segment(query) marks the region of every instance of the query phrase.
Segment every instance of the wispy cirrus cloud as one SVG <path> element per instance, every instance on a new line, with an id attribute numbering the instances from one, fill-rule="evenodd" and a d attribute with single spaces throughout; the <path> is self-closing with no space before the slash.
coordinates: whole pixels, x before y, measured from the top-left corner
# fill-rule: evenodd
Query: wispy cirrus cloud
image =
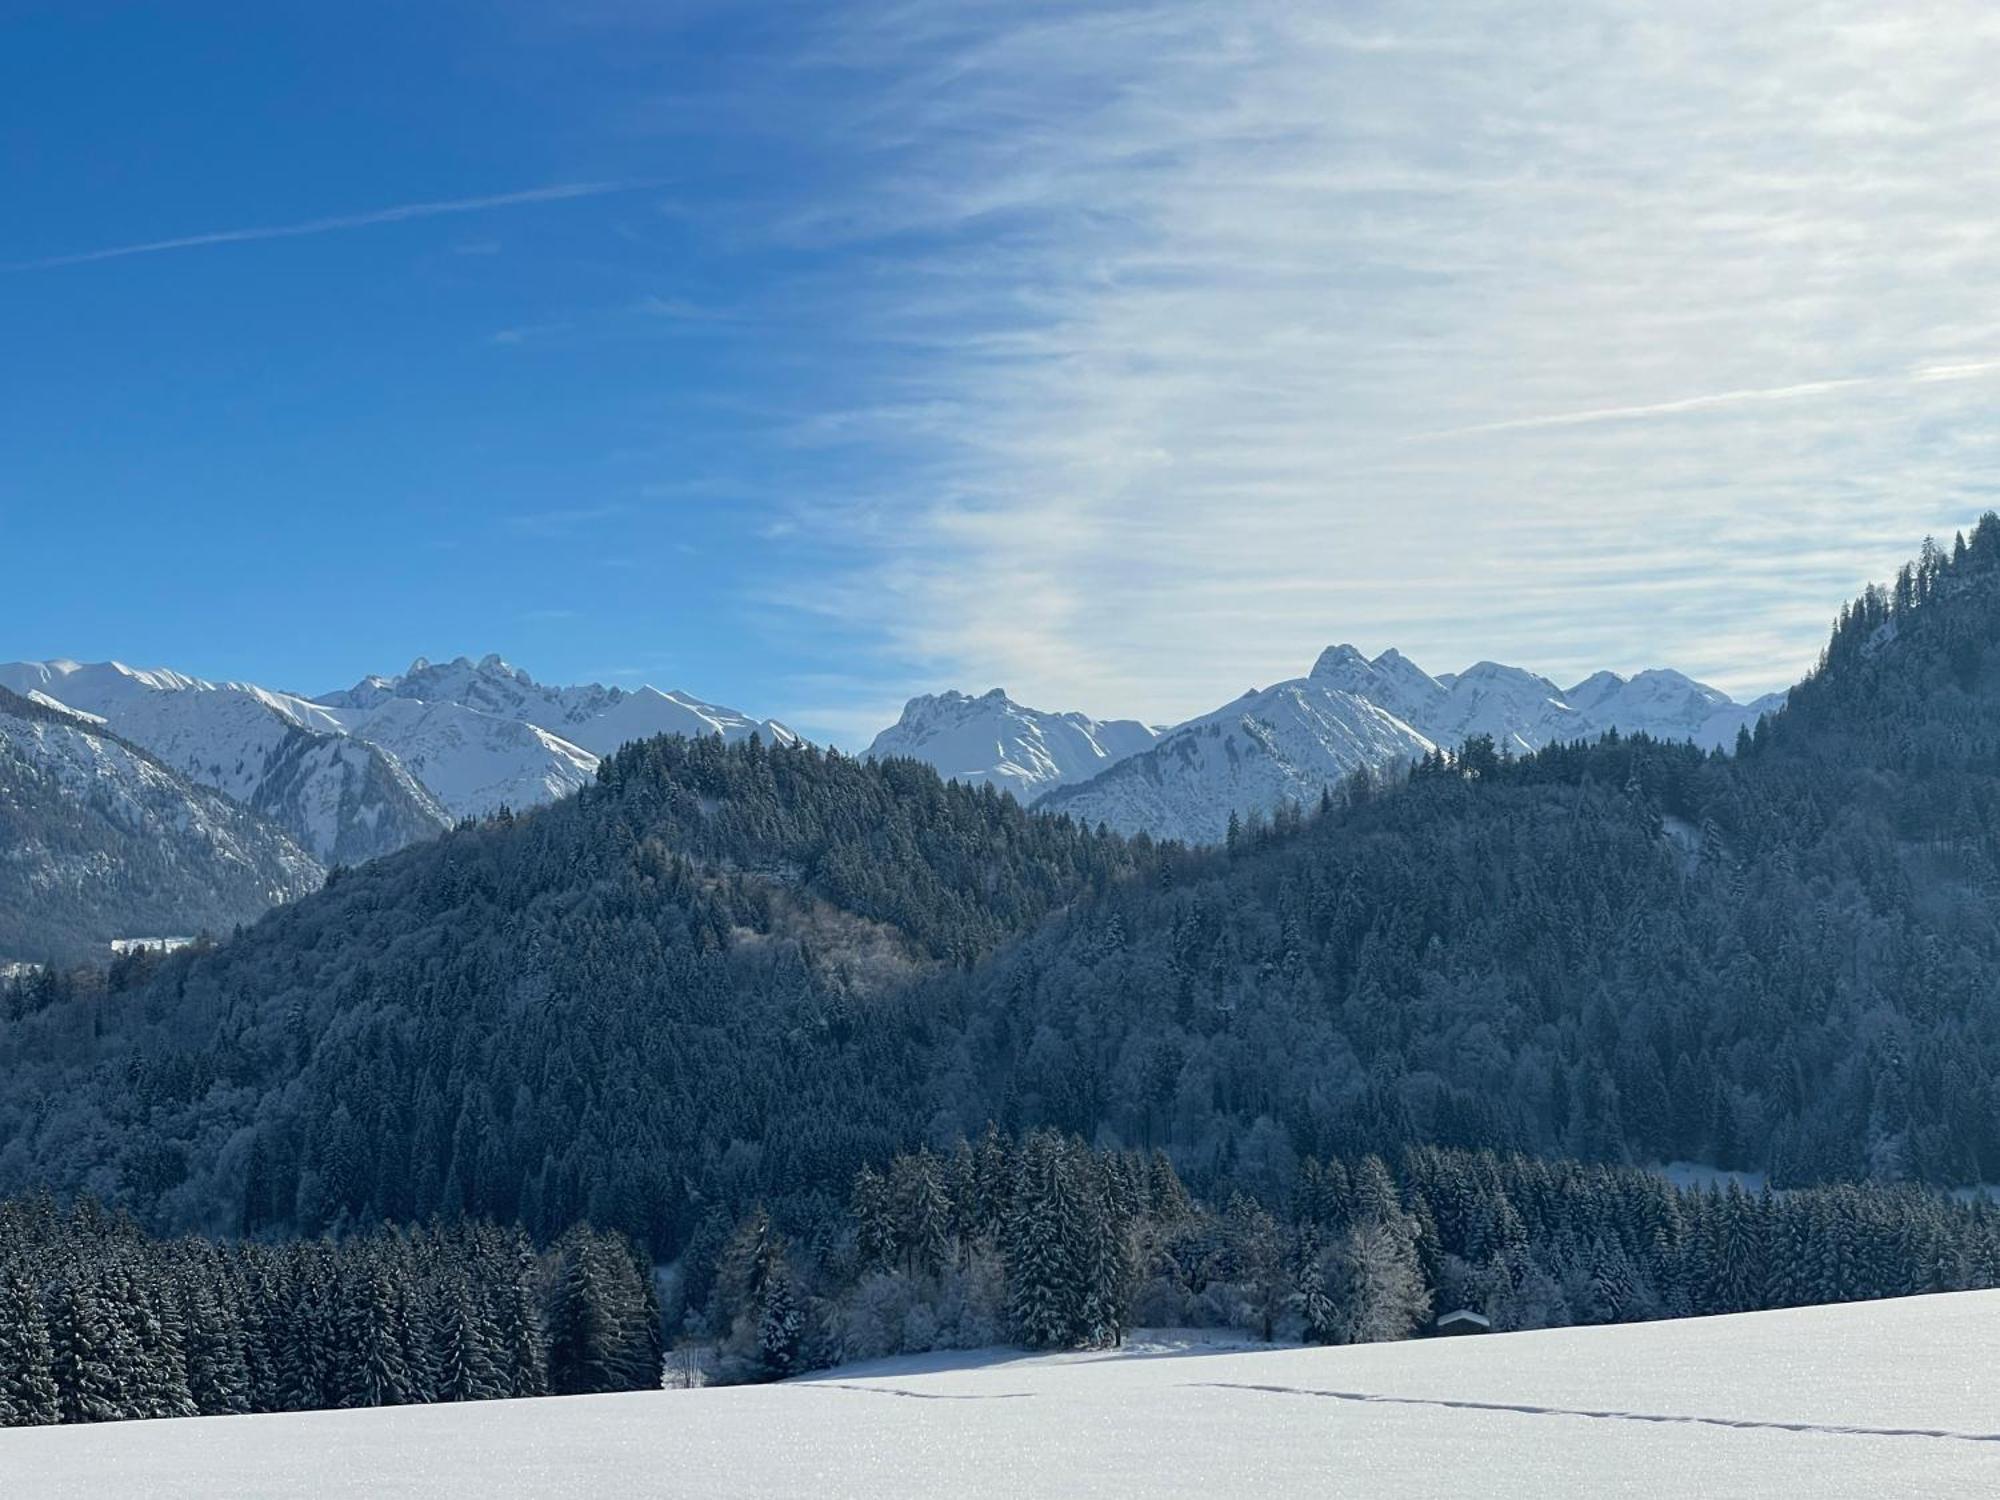
<path id="1" fill-rule="evenodd" d="M 527 205 L 591 198 L 634 191 L 654 184 L 646 180 L 570 182 L 504 193 L 411 203 L 358 213 L 322 217 L 295 223 L 211 231 L 0 264 L 0 272 L 20 272 L 53 269 L 133 257 L 224 245 L 312 236 L 442 216 L 471 214 Z"/>
<path id="2" fill-rule="evenodd" d="M 1149 0 L 1106 6 L 901 1 L 829 12 L 805 43 L 798 69 L 854 85 L 808 132 L 846 143 L 848 170 L 774 229 L 798 244 L 849 246 L 865 271 L 839 284 L 846 321 L 867 327 L 875 363 L 794 428 L 799 444 L 871 456 L 867 482 L 817 486 L 796 519 L 846 570 L 807 595 L 808 606 L 885 649 L 911 682 L 1001 683 L 1039 702 L 1168 718 L 1306 666 L 1328 640 L 1394 645 L 1439 669 L 1494 655 L 1560 674 L 1670 662 L 1742 691 L 1782 684 L 1810 661 L 1840 600 L 1908 554 L 1925 531 L 1964 523 L 1992 501 L 2000 439 L 1995 403 L 2000 313 L 2000 17 L 1972 0 L 1933 0 L 1888 13 L 1856 0 L 1782 0 L 1747 21 L 1721 0 L 1657 9 L 1453 0 L 1419 10 L 1364 4 L 1335 18 L 1308 0 Z"/>

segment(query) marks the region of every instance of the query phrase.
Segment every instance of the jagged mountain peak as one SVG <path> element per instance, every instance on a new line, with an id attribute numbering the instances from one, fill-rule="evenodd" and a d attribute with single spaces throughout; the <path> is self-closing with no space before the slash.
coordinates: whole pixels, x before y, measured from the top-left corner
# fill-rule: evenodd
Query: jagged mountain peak
<path id="1" fill-rule="evenodd" d="M 976 697 L 953 689 L 909 699 L 898 722 L 878 735 L 865 752 L 871 758 L 908 757 L 926 761 L 944 777 L 974 784 L 988 783 L 1013 793 L 1025 803 L 1052 787 L 1088 777 L 1156 740 L 1156 730 L 1132 720 L 1098 721 L 1079 711 L 1049 712 L 1017 704 L 1003 688 L 993 687 Z"/>
<path id="2" fill-rule="evenodd" d="M 313 701 L 340 710 L 373 711 L 394 698 L 449 704 L 537 727 L 598 757 L 630 741 L 659 734 L 719 735 L 730 743 L 754 733 L 771 743 L 795 744 L 799 736 L 776 720 L 756 719 L 733 708 L 710 703 L 687 693 L 644 686 L 629 689 L 592 683 L 565 687 L 544 684 L 494 652 L 475 660 L 463 655 L 440 664 L 418 656 L 407 673 L 395 678 L 367 676 L 351 688 L 322 695 Z"/>
<path id="3" fill-rule="evenodd" d="M 118 661 L 84 664 L 61 660 L 0 664 L 0 686 L 31 690 L 68 709 L 94 718 L 171 770 L 268 817 L 322 863 L 356 863 L 441 831 L 450 821 L 434 799 L 383 751 L 348 736 L 336 713 L 299 697 L 240 682 L 216 682 L 163 668 L 135 668 Z"/>
<path id="4" fill-rule="evenodd" d="M 1371 669 L 1374 664 L 1357 648 L 1348 642 L 1327 647 L 1317 659 L 1309 675 L 1314 678 L 1339 676 Z"/>
<path id="5" fill-rule="evenodd" d="M 1308 675 L 1248 693 L 1224 708 L 1173 730 L 1130 763 L 1109 768 L 1092 781 L 1051 790 L 1040 805 L 1127 832 L 1205 843 L 1219 838 L 1230 814 L 1271 813 L 1286 802 L 1308 803 L 1359 765 L 1377 769 L 1483 735 L 1518 755 L 1554 741 L 1593 738 L 1611 728 L 1715 746 L 1732 744 L 1738 731 L 1772 705 L 1768 699 L 1744 706 L 1672 669 L 1652 669 L 1627 679 L 1609 671 L 1593 674 L 1567 693 L 1541 673 L 1486 659 L 1457 672 L 1432 676 L 1393 647 L 1372 658 L 1345 641 L 1322 650 Z"/>

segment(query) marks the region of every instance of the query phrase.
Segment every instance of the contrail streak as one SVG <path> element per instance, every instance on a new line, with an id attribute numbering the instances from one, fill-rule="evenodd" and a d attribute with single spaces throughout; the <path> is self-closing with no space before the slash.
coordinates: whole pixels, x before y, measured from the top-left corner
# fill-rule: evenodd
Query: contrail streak
<path id="1" fill-rule="evenodd" d="M 42 258 L 0 265 L 0 272 L 19 272 L 57 268 L 215 245 L 301 237 L 431 217 L 471 213 L 519 205 L 563 201 L 631 191 L 653 185 L 642 179 L 561 184 L 501 194 L 402 205 L 363 213 L 325 217 L 294 224 L 222 230 Z"/>
<path id="2" fill-rule="evenodd" d="M 1653 403 L 1595 409 L 1490 422 L 1418 435 L 1413 441 L 1433 441 L 1498 433 L 1578 426 L 1681 414 L 1728 406 L 1787 401 L 1873 387 L 1974 379 L 2000 372 L 2000 359 L 1949 365 L 1926 366 L 1891 375 L 1841 378 L 1774 387 L 1736 389 Z"/>

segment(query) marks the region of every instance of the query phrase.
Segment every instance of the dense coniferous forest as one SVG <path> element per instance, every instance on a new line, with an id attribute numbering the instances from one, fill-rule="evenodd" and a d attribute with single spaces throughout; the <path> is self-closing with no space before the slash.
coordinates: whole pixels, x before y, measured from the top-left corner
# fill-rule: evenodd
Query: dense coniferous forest
<path id="1" fill-rule="evenodd" d="M 941 1153 L 991 1120 L 1033 1143 L 1037 1127 L 1155 1160 L 1223 1214 L 1286 1213 L 1308 1161 L 1413 1161 L 1412 1148 L 1488 1150 L 1613 1167 L 1683 1159 L 1767 1172 L 1778 1187 L 1865 1182 L 1849 1205 L 1902 1202 L 1900 1185 L 2000 1182 L 2000 521 L 1991 518 L 1844 610 L 1820 666 L 1732 755 L 1615 736 L 1511 759 L 1479 740 L 1198 851 L 1121 840 L 940 780 L 916 762 L 862 763 L 815 749 L 663 739 L 627 747 L 577 797 L 522 817 L 502 815 L 349 872 L 222 945 L 104 974 L 36 975 L 0 995 L 0 1192 L 85 1189 L 154 1230 L 269 1239 L 468 1217 L 515 1223 L 544 1245 L 583 1220 L 624 1234 L 680 1274 L 669 1321 L 727 1339 L 747 1369 L 752 1345 L 808 1338 L 784 1244 L 813 1277 L 851 1231 L 849 1184 L 922 1142 Z M 1493 1257 L 1452 1238 L 1393 1224 L 1371 1238 L 1366 1263 L 1439 1255 L 1423 1285 L 1501 1304 L 1522 1292 L 1477 1291 Z M 1620 1190 L 1619 1248 L 1650 1290 L 1633 1303 L 1673 1311 L 1686 1264 L 1647 1249 L 1666 1208 Z M 1054 1342 L 1101 1337 L 1103 1312 L 1014 1308 L 1005 1327 Z M 1342 1251 L 1280 1294 L 1342 1306 L 1359 1254 Z M 1540 1265 L 1577 1316 L 1567 1279 L 1608 1222 Z M 1069 1163 L 1074 1198 L 1104 1200 L 1107 1169 Z M 1771 1229 L 1801 1197 L 1756 1201 L 1756 1235 Z M 777 1286 L 800 1320 L 743 1311 Z M 1876 1277 L 1831 1286 L 1907 1284 L 1915 1250 Z"/>
<path id="2" fill-rule="evenodd" d="M 475 1222 L 275 1246 L 148 1238 L 126 1217 L 108 1215 L 87 1197 L 63 1211 L 45 1197 L 0 1203 L 0 1426 L 307 1410 L 651 1388 L 659 1383 L 659 1313 L 650 1269 L 624 1239 L 576 1227 L 538 1257 L 522 1233 Z"/>
<path id="3" fill-rule="evenodd" d="M 997 793 L 946 786 L 912 762 L 872 767 L 819 751 L 666 739 L 633 746 L 607 762 L 598 786 L 531 817 L 499 817 L 336 877 L 322 894 L 275 912 L 240 938 L 132 984 L 31 978 L 3 997 L 0 1176 L 8 1188 L 82 1186 L 166 1229 L 304 1233 L 471 1211 L 551 1236 L 582 1219 L 629 1232 L 669 1256 L 712 1206 L 821 1190 L 837 1213 L 851 1173 L 924 1132 L 926 978 L 973 963 L 1006 933 L 1131 874 L 1136 853 L 1115 840 L 1027 814 Z"/>
<path id="4" fill-rule="evenodd" d="M 1859 1183 L 1754 1195 L 1738 1187 L 1681 1188 L 1646 1170 L 1415 1146 L 1395 1158 L 1304 1158 L 1284 1197 L 1269 1206 L 1240 1193 L 1218 1206 L 1191 1197 L 1162 1153 L 1102 1152 L 1048 1130 L 1015 1143 L 990 1130 L 975 1144 L 899 1154 L 883 1173 L 865 1168 L 855 1183 L 852 1232 L 794 1248 L 784 1268 L 788 1363 L 759 1365 L 751 1331 L 764 1325 L 758 1301 L 724 1287 L 689 1322 L 724 1338 L 726 1375 L 781 1375 L 797 1365 L 1011 1340 L 1038 1347 L 1112 1346 L 1129 1326 L 1226 1327 L 1329 1344 L 1410 1337 L 1439 1313 L 1469 1308 L 1503 1331 L 1725 1313 L 2000 1285 L 2000 1210 L 1910 1188 Z"/>

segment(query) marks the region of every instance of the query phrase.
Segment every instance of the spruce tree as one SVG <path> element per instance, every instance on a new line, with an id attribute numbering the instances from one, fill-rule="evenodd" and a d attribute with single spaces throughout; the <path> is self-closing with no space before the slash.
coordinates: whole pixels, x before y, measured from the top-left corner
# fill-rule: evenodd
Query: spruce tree
<path id="1" fill-rule="evenodd" d="M 26 1281 L 11 1272 L 0 1283 L 0 1425 L 19 1426 L 54 1424 L 61 1416 L 50 1331 L 39 1299 Z"/>
<path id="2" fill-rule="evenodd" d="M 758 1351 L 766 1378 L 782 1379 L 797 1371 L 805 1322 L 788 1267 L 781 1258 L 771 1268 L 761 1289 L 757 1343 Z"/>
<path id="3" fill-rule="evenodd" d="M 94 1287 L 74 1277 L 58 1281 L 50 1297 L 48 1315 L 52 1360 L 61 1420 L 65 1423 L 85 1423 L 117 1420 L 129 1415 L 122 1402 L 125 1385 L 136 1372 L 116 1359 L 119 1342 L 112 1323 Z"/>
<path id="4" fill-rule="evenodd" d="M 189 1394 L 198 1412 L 203 1415 L 243 1414 L 252 1410 L 251 1383 L 240 1320 L 221 1304 L 211 1289 L 202 1285 L 189 1296 L 186 1321 L 186 1365 Z"/>
<path id="5" fill-rule="evenodd" d="M 595 1393 L 616 1389 L 613 1373 L 616 1357 L 617 1327 L 609 1307 L 603 1273 L 586 1233 L 574 1231 L 561 1244 L 561 1277 L 550 1321 L 549 1380 L 554 1395 Z"/>
<path id="6" fill-rule="evenodd" d="M 1078 1340 L 1084 1271 L 1077 1255 L 1081 1211 L 1064 1141 L 1056 1132 L 1046 1131 L 1031 1135 L 1022 1147 L 1004 1240 L 1010 1311 L 1019 1338 L 1031 1348 L 1065 1348 Z"/>

